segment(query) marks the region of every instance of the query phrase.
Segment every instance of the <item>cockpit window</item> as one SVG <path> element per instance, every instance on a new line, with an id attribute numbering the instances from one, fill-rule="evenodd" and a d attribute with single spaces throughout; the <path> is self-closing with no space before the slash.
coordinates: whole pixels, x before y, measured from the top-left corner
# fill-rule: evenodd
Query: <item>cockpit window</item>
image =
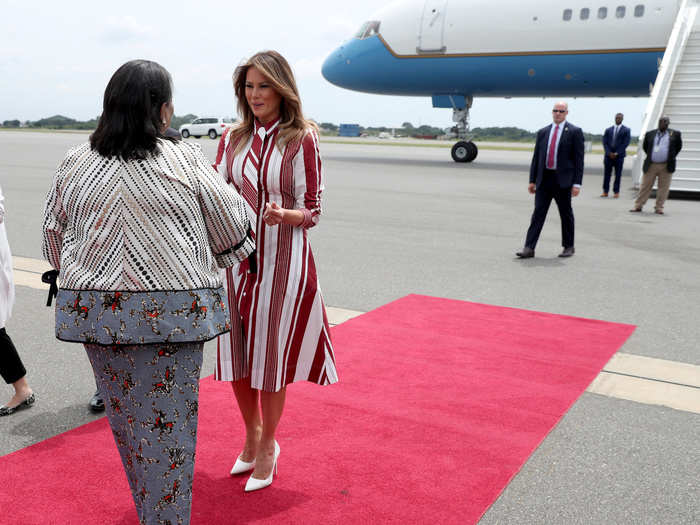
<path id="1" fill-rule="evenodd" d="M 370 37 L 379 33 L 380 21 L 368 21 L 363 24 L 359 30 L 355 35 L 355 38 L 360 39 L 365 39 Z"/>

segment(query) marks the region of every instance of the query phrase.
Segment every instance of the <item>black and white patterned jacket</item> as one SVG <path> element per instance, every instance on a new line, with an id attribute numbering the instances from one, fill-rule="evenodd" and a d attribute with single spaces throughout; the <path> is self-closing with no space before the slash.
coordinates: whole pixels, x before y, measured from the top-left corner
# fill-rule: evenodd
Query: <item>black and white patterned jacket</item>
<path id="1" fill-rule="evenodd" d="M 60 339 L 101 344 L 137 344 L 207 340 L 229 329 L 228 315 L 219 268 L 232 266 L 248 257 L 255 249 L 242 199 L 211 167 L 198 145 L 182 141 L 176 142 L 160 140 L 158 152 L 148 159 L 126 161 L 102 156 L 85 143 L 70 150 L 56 172 L 45 206 L 42 249 L 44 257 L 59 271 L 60 290 L 57 299 L 57 335 Z"/>

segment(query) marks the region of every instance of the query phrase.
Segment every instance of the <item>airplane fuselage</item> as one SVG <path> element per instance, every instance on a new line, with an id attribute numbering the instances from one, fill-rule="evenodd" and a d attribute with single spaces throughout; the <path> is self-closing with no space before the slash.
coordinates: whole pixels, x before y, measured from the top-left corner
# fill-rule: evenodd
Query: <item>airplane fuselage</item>
<path id="1" fill-rule="evenodd" d="M 409 0 L 392 4 L 372 17 L 358 34 L 333 52 L 324 63 L 323 74 L 330 82 L 348 89 L 371 93 L 418 96 L 461 95 L 468 97 L 581 96 L 646 96 L 658 70 L 678 7 L 676 0 L 638 0 L 622 5 L 623 1 L 592 3 L 586 0 L 540 0 L 533 2 L 506 0 Z"/>

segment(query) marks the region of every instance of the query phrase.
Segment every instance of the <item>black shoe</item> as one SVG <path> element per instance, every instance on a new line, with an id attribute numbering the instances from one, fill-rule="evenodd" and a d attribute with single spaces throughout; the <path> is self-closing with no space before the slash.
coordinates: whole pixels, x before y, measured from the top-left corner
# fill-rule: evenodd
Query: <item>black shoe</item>
<path id="1" fill-rule="evenodd" d="M 570 257 L 574 255 L 575 251 L 574 247 L 572 246 L 573 247 L 568 247 L 563 250 L 558 256 L 559 257 Z"/>
<path id="2" fill-rule="evenodd" d="M 642 210 L 641 208 L 637 209 L 639 208 L 633 208 L 628 211 L 630 212 L 641 212 Z"/>
<path id="3" fill-rule="evenodd" d="M 26 398 L 16 406 L 14 407 L 0 406 L 0 417 L 10 415 L 14 413 L 19 410 L 31 407 L 35 403 L 36 397 L 34 393 Z"/>
<path id="4" fill-rule="evenodd" d="M 534 257 L 536 251 L 532 248 L 525 246 L 521 251 L 517 252 L 516 251 L 516 256 L 523 259 L 526 258 L 530 258 Z"/>
<path id="5" fill-rule="evenodd" d="M 89 407 L 92 412 L 101 412 L 105 410 L 105 406 L 104 402 L 97 390 L 89 402 Z"/>

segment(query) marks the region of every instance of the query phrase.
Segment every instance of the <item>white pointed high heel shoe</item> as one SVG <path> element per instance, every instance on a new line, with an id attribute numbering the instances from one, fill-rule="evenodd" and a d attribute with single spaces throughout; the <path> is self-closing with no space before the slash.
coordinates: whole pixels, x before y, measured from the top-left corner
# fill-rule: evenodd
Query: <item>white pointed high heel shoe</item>
<path id="1" fill-rule="evenodd" d="M 240 459 L 240 455 L 236 460 L 230 472 L 230 475 L 236 475 L 244 473 L 254 469 L 255 467 L 256 461 L 254 458 L 252 462 L 246 462 Z"/>
<path id="2" fill-rule="evenodd" d="M 274 453 L 273 466 L 272 470 L 270 474 L 267 478 L 263 479 L 259 479 L 255 478 L 251 475 L 248 480 L 245 487 L 245 492 L 249 492 L 259 490 L 264 488 L 272 484 L 273 478 L 277 471 L 277 463 L 280 452 L 280 446 L 275 439 L 275 448 Z"/>

